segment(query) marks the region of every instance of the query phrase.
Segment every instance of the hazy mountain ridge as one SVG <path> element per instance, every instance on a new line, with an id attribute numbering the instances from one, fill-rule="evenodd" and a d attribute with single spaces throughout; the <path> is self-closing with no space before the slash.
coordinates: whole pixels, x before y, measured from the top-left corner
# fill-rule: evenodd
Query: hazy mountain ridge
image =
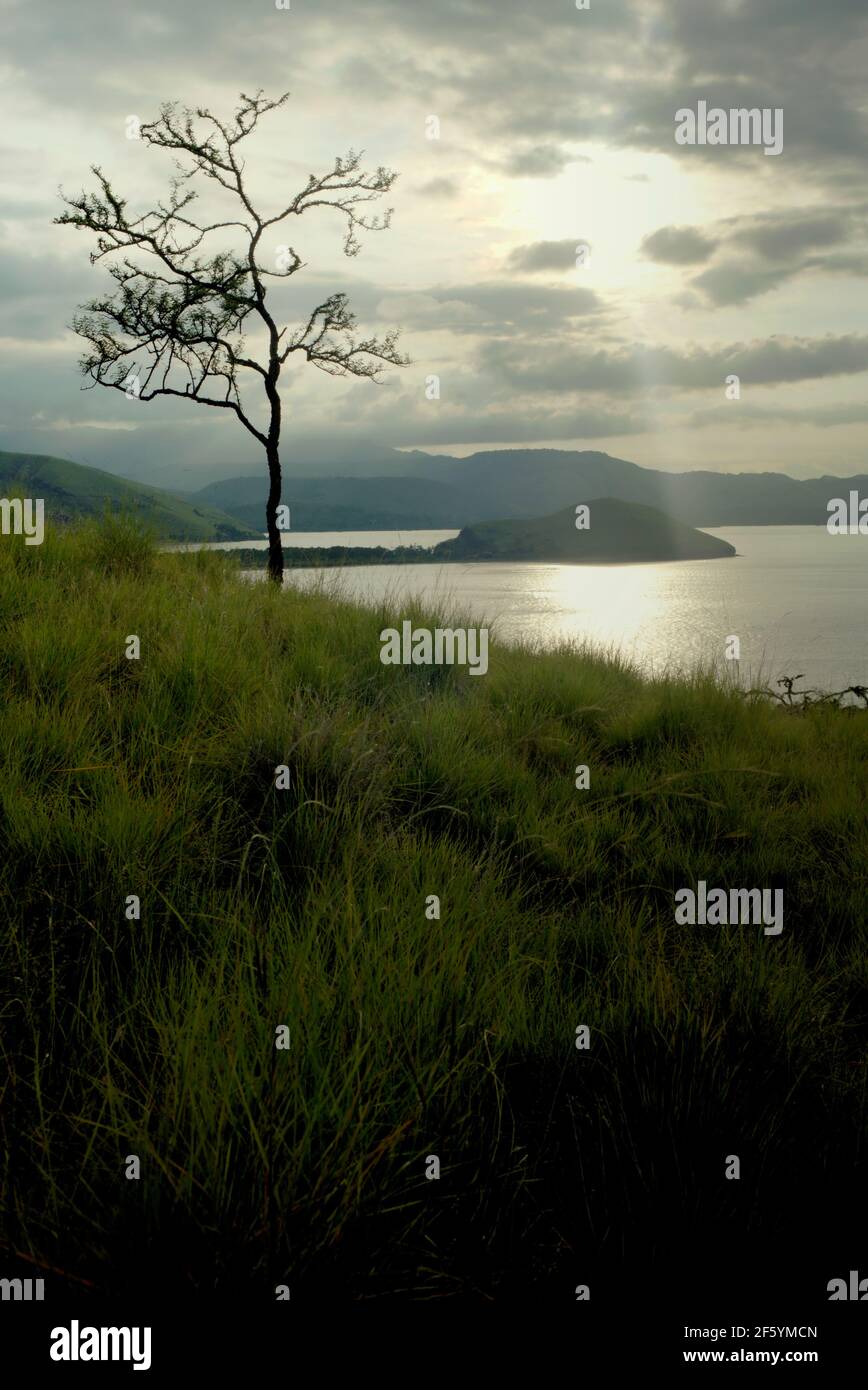
<path id="1" fill-rule="evenodd" d="M 325 475 L 328 463 L 303 460 L 285 466 L 283 502 L 290 507 L 292 530 L 405 530 L 475 526 L 492 520 L 531 520 L 601 497 L 653 507 L 692 527 L 827 523 L 827 501 L 854 491 L 868 496 L 868 475 L 798 479 L 777 473 L 668 472 L 646 468 L 601 452 L 517 449 L 482 451 L 464 459 L 418 452 L 384 451 L 383 458 L 341 459 L 341 475 Z M 159 537 L 180 540 L 231 540 L 263 535 L 267 472 L 215 481 L 194 492 L 171 491 L 128 480 L 116 474 L 52 456 L 0 451 L 0 489 L 19 489 L 45 498 L 48 515 L 59 521 L 102 513 L 106 506 L 130 510 L 153 526 Z M 293 467 L 313 473 L 296 474 Z"/>
<path id="2" fill-rule="evenodd" d="M 459 527 L 467 506 L 462 491 L 446 483 L 418 477 L 295 477 L 290 474 L 284 477 L 284 501 L 290 506 L 292 530 L 405 529 L 423 527 Z M 188 498 L 219 508 L 249 525 L 264 531 L 264 515 L 268 486 L 267 475 L 213 482 Z"/>
<path id="3" fill-rule="evenodd" d="M 796 479 L 781 473 L 723 473 L 706 470 L 679 473 L 650 469 L 597 451 L 525 450 L 488 450 L 459 459 L 444 455 L 393 452 L 388 460 L 359 464 L 375 473 L 342 473 L 340 477 L 297 475 L 286 466 L 283 499 L 291 508 L 293 530 L 460 527 L 487 521 L 494 515 L 504 519 L 529 519 L 601 496 L 657 508 L 689 526 L 826 524 L 828 500 L 854 489 L 868 496 L 868 475 Z M 253 475 L 210 484 L 192 496 L 253 526 L 262 514 L 267 487 L 266 478 Z M 403 473 L 390 473 L 396 465 L 405 468 Z M 301 461 L 296 467 L 307 470 L 311 465 Z"/>

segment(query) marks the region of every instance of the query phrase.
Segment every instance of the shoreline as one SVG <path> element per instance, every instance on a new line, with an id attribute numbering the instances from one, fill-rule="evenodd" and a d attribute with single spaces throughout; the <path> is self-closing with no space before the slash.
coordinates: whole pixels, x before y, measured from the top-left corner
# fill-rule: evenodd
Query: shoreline
<path id="1" fill-rule="evenodd" d="M 738 552 L 732 555 L 619 558 L 604 559 L 599 557 L 584 559 L 549 558 L 536 556 L 438 556 L 431 550 L 419 547 L 338 547 L 284 547 L 284 568 L 330 568 L 419 564 L 450 565 L 491 564 L 531 564 L 584 566 L 681 563 L 699 560 L 732 559 L 739 557 Z M 245 569 L 267 568 L 268 549 L 238 549 L 222 552 L 238 559 L 239 567 Z M 191 550 L 177 553 L 198 553 Z"/>

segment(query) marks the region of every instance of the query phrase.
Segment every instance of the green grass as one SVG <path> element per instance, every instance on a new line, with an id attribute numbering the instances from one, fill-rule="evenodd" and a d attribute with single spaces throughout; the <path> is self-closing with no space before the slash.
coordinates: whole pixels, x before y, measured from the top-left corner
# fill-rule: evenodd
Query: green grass
<path id="1" fill-rule="evenodd" d="M 61 1270 L 70 1287 L 136 1288 L 152 1278 L 177 1291 L 294 1289 L 352 1296 L 501 1296 L 525 1288 L 570 1290 L 590 1270 L 663 1263 L 719 1239 L 782 1249 L 794 1215 L 832 1243 L 856 1190 L 866 1083 L 866 719 L 857 711 L 752 706 L 709 676 L 646 682 L 621 662 L 570 648 L 539 656 L 492 642 L 489 673 L 381 665 L 379 631 L 402 618 L 437 625 L 413 603 L 371 610 L 239 579 L 230 559 L 211 553 L 159 555 L 125 522 L 48 535 L 39 549 L 8 537 L 0 546 L 0 909 L 2 913 L 2 1264 Z M 717 886 L 784 888 L 785 930 L 675 926 L 673 892 L 701 878 Z M 743 1181 L 723 1181 L 725 1155 L 741 1155 Z M 141 1156 L 142 1181 L 124 1179 L 126 1155 Z M 591 766 L 591 790 L 575 790 L 576 764 Z M 442 1180 L 425 1181 L 426 1155 L 440 1156 Z M 127 895 L 141 897 L 141 922 L 125 920 Z M 590 1052 L 573 1046 L 580 1023 L 592 1028 Z M 289 764 L 292 789 L 275 789 L 274 769 Z M 290 1051 L 273 1048 L 280 1023 L 291 1027 Z M 426 895 L 440 895 L 440 921 L 425 918 Z M 141 637 L 141 660 L 125 659 L 127 635 Z"/>

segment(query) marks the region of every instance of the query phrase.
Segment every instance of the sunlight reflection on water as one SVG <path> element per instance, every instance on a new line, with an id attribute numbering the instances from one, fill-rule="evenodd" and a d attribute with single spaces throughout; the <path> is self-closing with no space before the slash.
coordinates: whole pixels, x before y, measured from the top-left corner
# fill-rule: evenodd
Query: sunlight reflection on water
<path id="1" fill-rule="evenodd" d="M 375 602 L 393 595 L 397 610 L 403 595 L 448 602 L 477 621 L 493 622 L 493 641 L 530 641 L 547 647 L 571 638 L 616 648 L 646 671 L 691 668 L 703 663 L 716 664 L 734 674 L 732 662 L 723 662 L 725 640 L 738 635 L 742 650 L 737 675 L 746 684 L 804 672 L 805 684 L 827 689 L 868 683 L 868 536 L 830 536 L 823 527 L 705 528 L 736 546 L 738 556 L 731 559 L 609 566 L 486 563 L 462 565 L 360 566 L 338 570 L 293 570 L 286 582 L 303 587 L 322 578 L 356 601 Z M 348 544 L 346 533 L 333 533 L 317 543 Z M 249 578 L 260 579 L 263 572 L 248 572 Z"/>

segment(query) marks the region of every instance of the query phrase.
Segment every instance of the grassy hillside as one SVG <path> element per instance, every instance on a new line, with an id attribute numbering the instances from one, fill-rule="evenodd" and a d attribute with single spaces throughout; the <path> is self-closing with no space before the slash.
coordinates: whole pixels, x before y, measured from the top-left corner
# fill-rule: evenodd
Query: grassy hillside
<path id="1" fill-rule="evenodd" d="M 655 509 L 608 498 L 589 500 L 588 528 L 577 529 L 575 507 L 569 507 L 550 516 L 519 521 L 507 520 L 487 522 L 463 529 L 458 536 L 434 547 L 433 558 L 447 560 L 532 560 L 573 563 L 646 562 L 669 560 L 719 558 L 736 554 L 732 545 L 681 523 Z"/>
<path id="2" fill-rule="evenodd" d="M 5 1275 L 50 1267 L 55 1288 L 272 1295 L 275 1283 L 289 1282 L 293 1297 L 541 1296 L 570 1304 L 578 1281 L 625 1297 L 676 1299 L 693 1280 L 738 1268 L 738 1286 L 825 1299 L 826 1280 L 856 1265 L 851 1224 L 864 1194 L 868 926 L 865 913 L 868 720 L 857 712 L 751 706 L 707 677 L 646 682 L 620 663 L 569 647 L 543 656 L 491 644 L 489 674 L 475 679 L 458 667 L 383 667 L 379 631 L 406 617 L 433 627 L 435 617 L 400 601 L 376 612 L 239 579 L 230 559 L 211 553 L 159 556 L 118 523 L 48 536 L 43 546 L 0 545 L 0 893 L 3 984 L 0 1247 Z M 702 879 L 713 885 L 784 889 L 785 928 L 676 926 L 673 893 Z M 725 1156 L 741 1156 L 742 1181 L 724 1180 Z M 124 1180 L 129 1154 L 141 1157 L 141 1181 Z M 440 1157 L 441 1181 L 425 1180 L 428 1155 Z M 129 894 L 141 898 L 141 921 L 125 918 Z M 290 1050 L 275 1050 L 276 1027 L 290 1027 Z M 576 765 L 589 765 L 590 789 L 576 790 Z M 140 660 L 124 657 L 129 634 L 141 638 Z M 275 788 L 277 765 L 290 767 L 290 789 Z M 591 1028 L 588 1051 L 574 1047 L 581 1024 Z M 440 896 L 440 919 L 425 914 L 430 894 Z"/>
<path id="3" fill-rule="evenodd" d="M 101 517 L 106 509 L 126 512 L 152 529 L 156 537 L 163 539 L 208 541 L 244 539 L 260 534 L 265 524 L 255 529 L 212 507 L 196 501 L 184 501 L 167 492 L 123 479 L 103 471 L 54 457 L 0 451 L 0 492 L 8 496 L 14 492 L 44 499 L 47 518 L 59 523 L 90 517 Z"/>

